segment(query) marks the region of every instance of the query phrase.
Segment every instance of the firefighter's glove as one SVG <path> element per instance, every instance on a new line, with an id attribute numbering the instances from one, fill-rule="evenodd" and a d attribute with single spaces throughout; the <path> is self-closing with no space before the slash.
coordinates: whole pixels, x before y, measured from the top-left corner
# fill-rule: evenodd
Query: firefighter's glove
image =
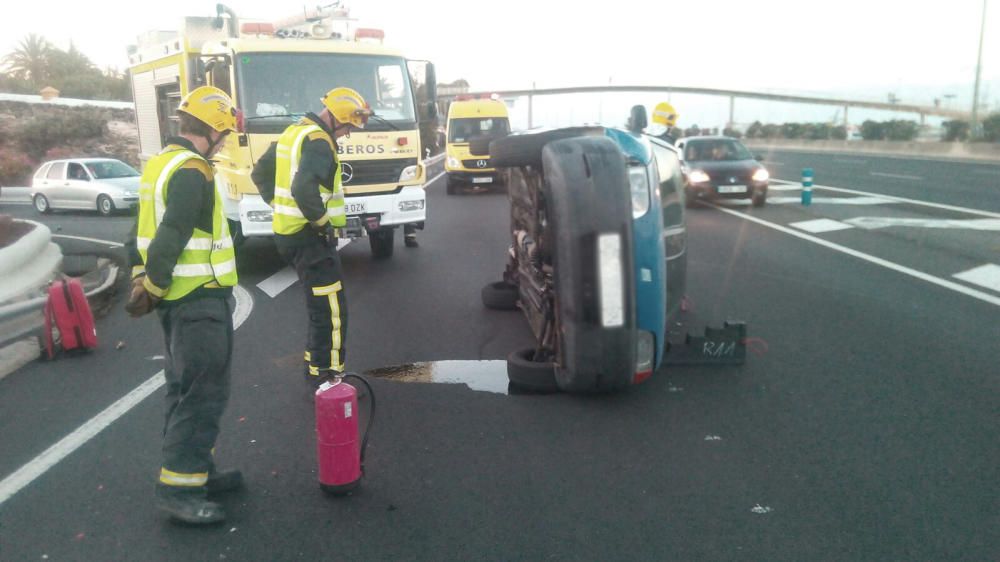
<path id="1" fill-rule="evenodd" d="M 328 222 L 321 227 L 314 227 L 319 237 L 322 238 L 329 247 L 337 248 L 338 242 L 338 229 Z"/>
<path id="2" fill-rule="evenodd" d="M 160 301 L 162 299 L 150 292 L 145 285 L 146 275 L 141 275 L 133 278 L 128 301 L 124 307 L 130 316 L 138 318 L 153 311 L 153 310 Z"/>

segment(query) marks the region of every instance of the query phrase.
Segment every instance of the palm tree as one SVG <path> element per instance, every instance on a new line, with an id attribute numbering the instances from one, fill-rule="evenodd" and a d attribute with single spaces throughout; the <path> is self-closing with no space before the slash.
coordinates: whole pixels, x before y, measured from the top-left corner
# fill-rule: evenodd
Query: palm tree
<path id="1" fill-rule="evenodd" d="M 15 77 L 29 81 L 35 88 L 39 87 L 42 81 L 47 78 L 47 69 L 49 54 L 53 46 L 45 39 L 37 34 L 31 33 L 24 38 L 17 49 L 3 58 L 4 62 L 7 66 L 8 73 Z"/>

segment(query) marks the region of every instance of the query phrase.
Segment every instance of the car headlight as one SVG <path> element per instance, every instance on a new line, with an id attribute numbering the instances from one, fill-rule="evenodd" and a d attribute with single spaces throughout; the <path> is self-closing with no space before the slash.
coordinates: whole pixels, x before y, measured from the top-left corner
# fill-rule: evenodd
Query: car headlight
<path id="1" fill-rule="evenodd" d="M 633 217 L 638 218 L 644 215 L 649 209 L 649 178 L 646 167 L 642 166 L 630 166 L 628 170 L 632 204 Z"/>
<path id="2" fill-rule="evenodd" d="M 756 182 L 765 182 L 769 180 L 769 173 L 765 168 L 761 168 L 753 173 L 752 179 Z"/>
<path id="3" fill-rule="evenodd" d="M 417 175 L 418 167 L 415 165 L 409 166 L 403 169 L 398 180 L 402 182 L 408 181 L 416 179 Z"/>
<path id="4" fill-rule="evenodd" d="M 694 170 L 689 173 L 688 178 L 689 182 L 693 184 L 706 183 L 710 181 L 710 178 L 708 174 L 701 170 Z"/>
<path id="5" fill-rule="evenodd" d="M 460 164 L 458 159 L 454 157 L 448 157 L 447 163 L 449 168 L 459 168 Z"/>

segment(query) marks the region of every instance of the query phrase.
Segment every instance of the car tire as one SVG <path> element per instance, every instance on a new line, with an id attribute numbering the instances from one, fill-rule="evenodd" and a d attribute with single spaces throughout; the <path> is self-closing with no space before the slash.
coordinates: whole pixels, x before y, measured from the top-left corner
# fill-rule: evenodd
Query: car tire
<path id="1" fill-rule="evenodd" d="M 501 167 L 540 166 L 542 162 L 542 150 L 548 143 L 559 140 L 584 136 L 604 136 L 604 129 L 600 127 L 569 127 L 560 129 L 506 136 L 492 141 L 489 150 L 492 167 Z"/>
<path id="2" fill-rule="evenodd" d="M 534 361 L 535 348 L 528 348 L 511 352 L 507 358 L 507 370 L 509 383 L 517 388 L 536 393 L 554 393 L 559 391 L 559 386 L 556 381 L 555 374 L 555 365 L 551 362 L 540 362 Z"/>
<path id="3" fill-rule="evenodd" d="M 518 287 L 516 285 L 503 281 L 488 284 L 481 289 L 481 297 L 484 307 L 495 310 L 516 310 L 519 297 Z"/>
<path id="4" fill-rule="evenodd" d="M 115 206 L 112 200 L 109 196 L 103 194 L 98 196 L 96 203 L 97 211 L 101 214 L 99 215 L 107 217 L 113 215 L 115 211 Z"/>
<path id="5" fill-rule="evenodd" d="M 765 205 L 766 201 L 766 192 L 762 193 L 754 193 L 751 200 L 753 207 L 761 207 Z"/>
<path id="6" fill-rule="evenodd" d="M 395 229 L 391 228 L 383 228 L 368 233 L 372 256 L 378 259 L 385 259 L 389 258 L 393 255 L 394 247 L 394 237 Z"/>
<path id="7" fill-rule="evenodd" d="M 625 161 L 616 143 L 608 137 L 574 137 L 551 142 L 542 149 L 542 162 L 545 178 L 543 190 L 548 211 L 548 229 L 554 243 L 552 254 L 554 276 L 559 357 L 556 361 L 555 376 L 560 389 L 569 392 L 603 392 L 619 389 L 631 383 L 635 362 L 635 291 L 632 228 L 633 221 L 630 185 Z M 620 242 L 620 257 L 623 291 L 622 327 L 610 328 L 601 326 L 599 294 L 597 243 L 599 234 L 618 234 Z"/>
<path id="8" fill-rule="evenodd" d="M 33 198 L 33 205 L 39 214 L 47 214 L 51 213 L 52 209 L 50 204 L 48 200 L 44 195 L 40 194 L 36 194 Z"/>

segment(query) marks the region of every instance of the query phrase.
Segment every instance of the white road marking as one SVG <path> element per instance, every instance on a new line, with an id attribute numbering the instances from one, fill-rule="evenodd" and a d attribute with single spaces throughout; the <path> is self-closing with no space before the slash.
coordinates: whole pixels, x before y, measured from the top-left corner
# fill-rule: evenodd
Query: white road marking
<path id="1" fill-rule="evenodd" d="M 165 384 L 164 371 L 161 370 L 117 401 L 11 474 L 0 481 L 0 506 L 21 490 L 86 443 Z M 236 286 L 233 293 L 236 301 L 233 313 L 234 330 L 239 328 L 251 314 L 253 301 L 248 292 L 240 286 Z"/>
<path id="2" fill-rule="evenodd" d="M 859 165 L 863 165 L 868 163 L 868 160 L 862 159 L 840 158 L 834 158 L 835 162 L 852 164 Z"/>
<path id="3" fill-rule="evenodd" d="M 256 287 L 273 299 L 298 281 L 297 273 L 292 267 L 287 266 L 266 279 L 258 283 Z M 352 239 L 340 239 L 338 242 L 337 252 L 341 250 L 352 242 Z"/>
<path id="4" fill-rule="evenodd" d="M 990 289 L 995 291 L 1000 292 L 1000 266 L 993 264 L 988 264 L 952 275 L 955 278 Z"/>
<path id="5" fill-rule="evenodd" d="M 446 173 L 447 172 L 443 171 L 437 175 L 433 178 L 425 183 L 425 187 L 433 183 L 441 177 L 445 175 Z"/>
<path id="6" fill-rule="evenodd" d="M 99 239 L 81 236 L 58 234 L 52 234 L 52 238 L 63 238 L 96 243 L 101 244 L 105 244 L 111 247 L 123 247 L 123 243 Z"/>
<path id="7" fill-rule="evenodd" d="M 924 178 L 920 176 L 907 175 L 901 174 L 896 174 L 880 172 L 870 172 L 870 175 L 874 176 L 891 178 L 894 179 L 900 179 L 914 181 L 922 181 Z"/>
<path id="8" fill-rule="evenodd" d="M 885 217 L 858 217 L 842 221 L 854 226 L 866 229 L 877 229 L 895 226 L 923 228 L 980 230 L 987 231 L 1000 231 L 1000 219 L 932 219 Z"/>
<path id="9" fill-rule="evenodd" d="M 794 230 L 785 226 L 769 222 L 753 216 L 717 205 L 710 205 L 723 212 L 802 239 L 828 248 L 910 276 L 1000 307 L 1000 297 L 970 288 L 963 285 L 922 272 L 878 257 L 855 250 L 820 238 Z"/>
<path id="10" fill-rule="evenodd" d="M 896 202 L 890 200 L 878 197 L 813 197 L 811 201 L 814 204 L 847 205 L 864 206 L 891 204 Z M 770 197 L 767 198 L 767 204 L 801 204 L 801 196 L 780 196 Z M 714 203 L 730 206 L 748 206 L 752 204 L 751 199 L 717 199 Z"/>
<path id="11" fill-rule="evenodd" d="M 813 190 L 822 189 L 824 190 L 857 195 L 877 197 L 893 201 L 946 210 L 954 211 L 981 216 L 1000 218 L 1000 213 L 985 211 L 950 205 L 934 203 L 918 200 L 867 192 L 844 188 L 822 185 L 814 185 Z M 772 182 L 778 182 L 786 184 L 795 184 L 798 182 L 791 182 L 783 180 L 772 179 Z"/>
<path id="12" fill-rule="evenodd" d="M 290 287 L 298 281 L 297 273 L 292 267 L 287 266 L 271 276 L 257 284 L 258 288 L 270 297 L 274 298 L 285 290 Z"/>
<path id="13" fill-rule="evenodd" d="M 835 220 L 825 219 L 819 219 L 789 223 L 790 226 L 813 233 L 818 233 L 829 232 L 855 228 L 852 226 Z"/>
<path id="14" fill-rule="evenodd" d="M 773 184 L 768 186 L 768 191 L 797 191 L 802 189 L 802 186 L 799 184 Z"/>

